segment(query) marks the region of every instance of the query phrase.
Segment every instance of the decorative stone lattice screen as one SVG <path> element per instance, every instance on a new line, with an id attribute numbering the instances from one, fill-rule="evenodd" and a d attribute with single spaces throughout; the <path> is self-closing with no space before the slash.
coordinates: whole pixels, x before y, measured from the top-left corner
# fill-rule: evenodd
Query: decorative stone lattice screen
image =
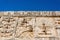
<path id="1" fill-rule="evenodd" d="M 60 40 L 60 11 L 3 11 L 5 12 L 0 12 L 0 40 Z"/>

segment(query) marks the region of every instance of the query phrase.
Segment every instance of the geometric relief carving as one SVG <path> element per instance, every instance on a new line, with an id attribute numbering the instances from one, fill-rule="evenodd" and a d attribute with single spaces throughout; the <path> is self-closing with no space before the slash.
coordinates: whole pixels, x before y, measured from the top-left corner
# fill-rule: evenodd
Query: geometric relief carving
<path id="1" fill-rule="evenodd" d="M 28 37 L 26 38 L 30 37 L 29 38 L 31 37 L 32 39 L 33 35 L 33 26 L 34 22 L 33 24 L 34 20 L 35 19 L 29 18 L 19 18 L 18 22 L 19 20 L 16 33 L 16 38 L 21 38 Z M 27 35 L 27 33 L 28 33 L 28 34 Z"/>
<path id="2" fill-rule="evenodd" d="M 0 37 L 2 38 L 6 38 L 4 40 L 7 38 L 8 39 L 13 38 L 13 33 L 15 25 L 15 19 L 13 17 L 9 15 L 10 16 L 5 15 L 3 16 L 2 17 L 0 25 Z"/>
<path id="3" fill-rule="evenodd" d="M 38 24 L 36 24 L 37 26 L 36 26 L 36 31 L 37 33 L 36 34 L 37 34 L 37 36 L 43 37 L 44 36 L 44 37 L 52 37 L 52 36 L 55 36 L 56 34 L 54 34 L 55 32 L 54 22 L 52 18 L 44 18 L 42 17 L 42 18 L 37 18 L 36 21 Z M 39 21 L 38 20 L 39 20 Z M 52 29 L 52 30 L 51 29 Z M 54 33 L 53 32 L 54 32 Z"/>

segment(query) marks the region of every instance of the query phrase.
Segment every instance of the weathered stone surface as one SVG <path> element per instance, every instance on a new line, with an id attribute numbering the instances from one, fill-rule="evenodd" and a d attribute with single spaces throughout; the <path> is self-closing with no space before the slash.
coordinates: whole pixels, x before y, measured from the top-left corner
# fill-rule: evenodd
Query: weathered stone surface
<path id="1" fill-rule="evenodd" d="M 0 40 L 60 40 L 60 11 L 54 11 L 56 12 L 52 11 L 8 11 L 4 12 L 0 12 Z"/>

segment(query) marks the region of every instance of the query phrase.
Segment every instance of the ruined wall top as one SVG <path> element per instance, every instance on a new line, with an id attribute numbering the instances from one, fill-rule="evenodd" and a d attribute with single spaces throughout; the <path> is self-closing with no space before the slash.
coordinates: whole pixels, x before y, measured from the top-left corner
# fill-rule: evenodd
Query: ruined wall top
<path id="1" fill-rule="evenodd" d="M 60 11 L 0 11 L 0 16 L 6 15 L 17 16 L 21 16 L 26 17 L 24 16 L 29 17 L 27 16 L 31 17 L 33 16 L 40 17 L 53 17 L 51 16 L 56 17 L 60 17 Z"/>

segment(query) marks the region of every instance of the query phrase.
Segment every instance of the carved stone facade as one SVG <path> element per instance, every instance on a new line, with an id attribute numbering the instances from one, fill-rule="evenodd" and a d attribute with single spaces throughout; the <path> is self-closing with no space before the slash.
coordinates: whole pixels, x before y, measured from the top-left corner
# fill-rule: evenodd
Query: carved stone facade
<path id="1" fill-rule="evenodd" d="M 6 11 L 4 12 L 0 12 L 0 40 L 60 40 L 60 11 L 54 11 L 56 12 L 52 11 Z"/>

